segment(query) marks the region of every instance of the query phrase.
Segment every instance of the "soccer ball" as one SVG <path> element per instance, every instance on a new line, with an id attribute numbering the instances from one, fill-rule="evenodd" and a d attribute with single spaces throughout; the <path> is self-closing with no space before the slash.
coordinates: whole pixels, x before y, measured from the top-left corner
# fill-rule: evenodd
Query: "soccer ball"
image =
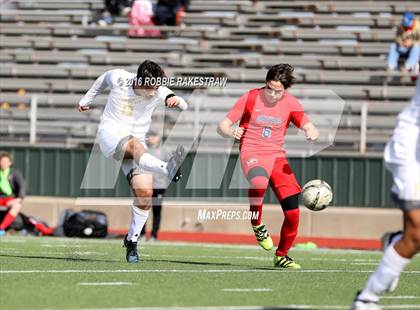
<path id="1" fill-rule="evenodd" d="M 309 181 L 305 184 L 302 190 L 302 203 L 309 209 L 315 211 L 320 211 L 326 208 L 331 202 L 333 198 L 333 193 L 331 187 L 326 182 L 322 180 L 317 179 Z"/>

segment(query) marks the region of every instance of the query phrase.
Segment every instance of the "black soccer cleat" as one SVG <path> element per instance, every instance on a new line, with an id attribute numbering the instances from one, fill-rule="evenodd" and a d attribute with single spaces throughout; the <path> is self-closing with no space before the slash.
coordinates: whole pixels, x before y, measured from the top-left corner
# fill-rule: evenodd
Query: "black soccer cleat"
<path id="1" fill-rule="evenodd" d="M 168 176 L 168 178 L 175 182 L 179 181 L 182 177 L 182 173 L 180 169 L 182 163 L 185 157 L 185 151 L 183 147 L 184 146 L 178 145 L 180 146 L 177 146 L 176 150 L 173 154 L 173 155 L 169 160 L 167 164 Z"/>
<path id="2" fill-rule="evenodd" d="M 139 257 L 137 247 L 137 242 L 129 241 L 127 239 L 127 235 L 125 235 L 124 240 L 124 246 L 126 249 L 126 259 L 128 263 L 138 263 L 139 261 Z"/>

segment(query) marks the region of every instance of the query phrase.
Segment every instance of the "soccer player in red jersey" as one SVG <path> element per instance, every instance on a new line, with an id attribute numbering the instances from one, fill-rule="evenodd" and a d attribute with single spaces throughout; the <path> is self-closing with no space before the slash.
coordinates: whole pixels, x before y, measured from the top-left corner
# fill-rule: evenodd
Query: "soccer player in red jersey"
<path id="1" fill-rule="evenodd" d="M 261 219 L 264 194 L 269 184 L 271 186 L 282 207 L 285 218 L 281 230 L 279 243 L 274 258 L 274 266 L 283 268 L 300 269 L 300 265 L 287 255 L 297 234 L 299 222 L 299 214 L 298 199 L 301 189 L 289 165 L 282 147 L 290 121 L 305 132 L 307 140 L 314 141 L 320 136 L 316 127 L 310 122 L 298 100 L 286 91 L 294 83 L 293 68 L 290 64 L 279 64 L 270 68 L 267 74 L 265 87 L 251 90 L 242 96 L 219 124 L 217 131 L 222 137 L 240 139 L 240 157 L 242 170 L 250 185 L 248 192 L 251 211 L 258 212 L 258 219 L 251 221 L 256 238 L 261 247 L 268 251 L 272 249 L 273 243 Z M 235 128 L 234 124 L 240 121 L 239 126 Z"/>

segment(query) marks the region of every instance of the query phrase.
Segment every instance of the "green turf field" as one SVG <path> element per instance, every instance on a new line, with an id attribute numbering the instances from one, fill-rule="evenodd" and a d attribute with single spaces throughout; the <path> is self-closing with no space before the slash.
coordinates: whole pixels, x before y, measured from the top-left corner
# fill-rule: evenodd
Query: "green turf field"
<path id="1" fill-rule="evenodd" d="M 271 265 L 272 253 L 267 253 L 255 246 L 233 246 L 201 244 L 163 243 L 146 243 L 141 246 L 142 263 L 134 265 L 125 263 L 125 250 L 118 240 L 90 240 L 55 238 L 14 237 L 0 238 L 0 306 L 1 310 L 16 309 L 142 309 L 146 307 L 214 307 L 214 309 L 247 306 L 246 309 L 264 306 L 268 307 L 314 309 L 347 309 L 357 289 L 361 288 L 368 275 L 374 268 L 381 256 L 381 252 L 332 250 L 297 250 L 290 253 L 303 267 L 302 271 L 289 271 L 273 269 Z M 420 257 L 416 257 L 402 275 L 400 285 L 396 291 L 381 301 L 385 309 L 420 309 Z"/>

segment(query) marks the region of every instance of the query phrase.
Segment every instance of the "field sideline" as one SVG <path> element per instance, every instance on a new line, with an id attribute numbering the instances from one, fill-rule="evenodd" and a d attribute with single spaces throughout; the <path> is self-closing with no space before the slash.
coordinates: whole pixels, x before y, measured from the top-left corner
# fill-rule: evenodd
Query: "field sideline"
<path id="1" fill-rule="evenodd" d="M 170 242 L 144 243 L 141 247 L 142 262 L 136 266 L 125 263 L 125 251 L 120 240 L 92 240 L 37 237 L 5 237 L 0 239 L 0 306 L 2 310 L 23 309 L 119 309 L 123 310 L 167 308 L 179 309 L 348 309 L 356 291 L 362 287 L 369 273 L 373 271 L 381 256 L 381 252 L 348 250 L 294 250 L 289 254 L 305 268 L 300 271 L 286 271 L 272 268 L 271 260 L 274 252 L 268 253 L 255 246 L 247 246 Z M 420 309 L 420 257 L 416 256 L 402 275 L 400 285 L 394 293 L 385 296 L 381 303 L 384 309 Z"/>

